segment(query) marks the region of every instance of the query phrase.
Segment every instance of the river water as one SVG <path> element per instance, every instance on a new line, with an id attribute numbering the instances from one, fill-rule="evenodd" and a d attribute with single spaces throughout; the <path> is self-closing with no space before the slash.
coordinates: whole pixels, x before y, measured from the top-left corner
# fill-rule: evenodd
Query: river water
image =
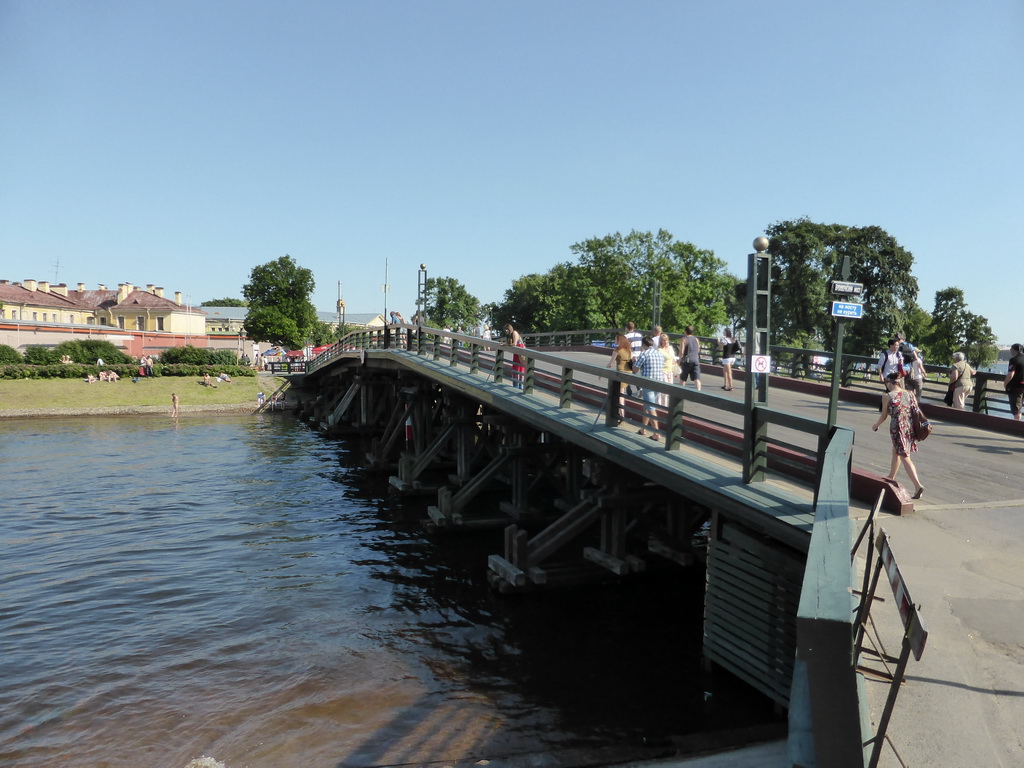
<path id="1" fill-rule="evenodd" d="M 723 674 L 708 675 L 699 665 L 701 574 L 525 596 L 498 596 L 486 586 L 486 555 L 501 550 L 501 532 L 434 538 L 420 528 L 425 504 L 388 496 L 386 479 L 365 472 L 358 445 L 324 438 L 283 414 L 259 416 L 121 417 L 1 421 L 0 441 L 3 488 L 0 523 L 0 766 L 167 766 L 208 765 L 259 768 L 451 765 L 470 759 L 541 765 L 553 755 L 609 746 L 657 744 L 673 736 L 770 720 L 771 705 Z"/>

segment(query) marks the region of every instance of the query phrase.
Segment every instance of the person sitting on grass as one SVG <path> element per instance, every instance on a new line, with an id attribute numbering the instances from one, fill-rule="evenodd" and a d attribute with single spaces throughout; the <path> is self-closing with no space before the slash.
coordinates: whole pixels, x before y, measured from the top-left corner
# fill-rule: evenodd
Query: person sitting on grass
<path id="1" fill-rule="evenodd" d="M 203 385 L 209 387 L 216 387 L 211 378 L 208 372 L 204 373 L 203 380 Z"/>
<path id="2" fill-rule="evenodd" d="M 232 381 L 229 375 L 225 372 L 221 372 L 218 376 L 218 380 L 230 383 Z"/>
<path id="3" fill-rule="evenodd" d="M 85 379 L 83 380 L 87 383 L 92 383 L 98 381 L 97 377 L 90 373 L 89 373 Z"/>

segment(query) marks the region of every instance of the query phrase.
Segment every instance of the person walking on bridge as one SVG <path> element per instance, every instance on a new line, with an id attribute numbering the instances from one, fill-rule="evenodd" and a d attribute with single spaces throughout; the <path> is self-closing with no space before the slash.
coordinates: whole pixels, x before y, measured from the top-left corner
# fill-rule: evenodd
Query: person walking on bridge
<path id="1" fill-rule="evenodd" d="M 965 359 L 964 353 L 958 351 L 953 354 L 952 358 L 953 362 L 950 373 L 950 381 L 954 388 L 953 390 L 952 407 L 961 410 L 965 408 L 967 398 L 972 392 L 974 387 L 973 376 L 976 372 Z"/>
<path id="2" fill-rule="evenodd" d="M 900 351 L 900 342 L 898 338 L 894 337 L 889 339 L 887 349 L 881 353 L 877 366 L 877 370 L 880 381 L 888 392 L 888 387 L 887 382 L 890 375 L 895 372 L 904 375 L 904 360 L 903 355 Z"/>
<path id="3" fill-rule="evenodd" d="M 644 336 L 642 340 L 642 351 L 634 364 L 634 372 L 649 379 L 660 381 L 665 364 L 665 357 L 659 350 L 654 347 L 652 337 Z M 657 431 L 657 422 L 655 416 L 656 409 L 658 402 L 658 392 L 648 387 L 643 387 L 643 398 L 645 403 L 641 429 L 639 431 L 639 435 L 647 435 L 646 427 L 651 425 L 652 431 L 650 439 L 657 441 L 661 439 Z"/>
<path id="4" fill-rule="evenodd" d="M 680 360 L 681 368 L 680 385 L 685 386 L 688 379 L 692 380 L 697 390 L 701 390 L 700 349 L 700 341 L 695 335 L 695 328 L 691 325 L 686 327 L 684 336 L 680 344 Z"/>
<path id="5" fill-rule="evenodd" d="M 1008 363 L 1008 373 L 1004 380 L 1004 386 L 1008 395 L 1011 412 L 1014 419 L 1018 421 L 1022 420 L 1022 401 L 1024 401 L 1024 345 L 1016 343 L 1010 347 L 1013 354 Z"/>
<path id="6" fill-rule="evenodd" d="M 887 391 L 882 400 L 882 412 L 871 429 L 876 432 L 886 418 L 890 418 L 890 435 L 892 443 L 892 452 L 889 479 L 894 481 L 902 463 L 908 476 L 914 484 L 916 490 L 911 498 L 919 499 L 923 496 L 924 488 L 920 483 L 917 470 L 909 455 L 918 449 L 912 423 L 912 413 L 919 406 L 912 393 L 906 391 L 903 386 L 903 377 L 897 372 L 889 374 L 885 382 Z"/>

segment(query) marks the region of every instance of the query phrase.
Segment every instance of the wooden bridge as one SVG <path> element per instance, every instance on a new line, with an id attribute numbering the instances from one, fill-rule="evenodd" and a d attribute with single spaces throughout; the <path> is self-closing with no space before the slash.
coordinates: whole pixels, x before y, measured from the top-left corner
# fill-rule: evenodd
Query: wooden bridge
<path id="1" fill-rule="evenodd" d="M 313 361 L 293 387 L 300 395 L 300 415 L 329 434 L 354 434 L 371 440 L 367 465 L 389 474 L 396 493 L 425 495 L 432 501 L 426 526 L 433 529 L 503 528 L 504 548 L 488 557 L 490 583 L 501 591 L 527 591 L 587 580 L 618 579 L 651 568 L 706 567 L 705 658 L 725 668 L 790 711 L 790 762 L 795 765 L 863 766 L 869 763 L 871 734 L 856 647 L 859 583 L 853 550 L 857 532 L 851 514 L 851 491 L 868 503 L 885 499 L 890 511 L 907 512 L 912 501 L 870 467 L 853 467 L 854 429 L 824 423 L 824 404 L 781 409 L 708 388 L 702 391 L 614 372 L 604 366 L 607 356 L 582 343 L 558 349 L 518 349 L 438 329 L 400 326 L 351 336 Z M 619 384 L 641 385 L 665 396 L 658 413 L 660 442 L 636 434 L 643 403 L 627 398 L 623 423 L 619 425 Z M 790 404 L 808 396 L 798 387 L 785 390 Z M 513 367 L 512 355 L 521 356 L 522 372 Z"/>

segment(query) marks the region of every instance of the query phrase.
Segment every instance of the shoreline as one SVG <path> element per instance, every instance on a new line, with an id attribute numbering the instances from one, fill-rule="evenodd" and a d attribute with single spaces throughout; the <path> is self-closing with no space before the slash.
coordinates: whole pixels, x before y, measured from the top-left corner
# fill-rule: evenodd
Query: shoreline
<path id="1" fill-rule="evenodd" d="M 125 405 L 119 406 L 76 407 L 19 409 L 0 409 L 0 419 L 33 417 L 52 418 L 75 416 L 109 416 L 161 414 L 171 417 L 170 407 L 162 405 Z M 179 415 L 202 413 L 246 413 L 254 415 L 261 412 L 250 403 L 238 403 L 236 404 L 219 404 L 179 406 Z"/>

